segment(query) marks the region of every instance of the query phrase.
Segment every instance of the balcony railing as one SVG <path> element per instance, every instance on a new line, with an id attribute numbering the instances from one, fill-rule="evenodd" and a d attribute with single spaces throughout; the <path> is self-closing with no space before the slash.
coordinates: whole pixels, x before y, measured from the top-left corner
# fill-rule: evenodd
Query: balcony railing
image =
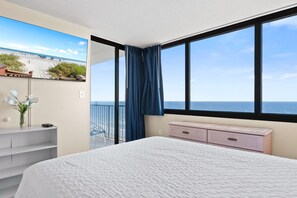
<path id="1" fill-rule="evenodd" d="M 99 135 L 108 139 L 114 139 L 115 135 L 114 124 L 115 106 L 113 105 L 107 105 L 101 104 L 91 103 L 90 114 L 91 121 L 90 126 L 90 136 Z M 125 105 L 119 105 L 119 141 L 125 141 Z"/>

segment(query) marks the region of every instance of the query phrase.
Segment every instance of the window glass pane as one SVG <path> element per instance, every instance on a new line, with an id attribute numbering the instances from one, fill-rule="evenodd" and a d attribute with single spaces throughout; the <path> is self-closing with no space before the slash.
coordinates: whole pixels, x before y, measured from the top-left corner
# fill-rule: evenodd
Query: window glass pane
<path id="1" fill-rule="evenodd" d="M 164 105 L 165 109 L 185 109 L 185 48 L 184 44 L 179 46 L 170 48 L 162 50 L 162 70 L 163 78 L 164 98 Z"/>
<path id="2" fill-rule="evenodd" d="M 263 72 L 262 77 L 263 81 L 262 108 L 262 112 L 267 113 L 296 114 L 297 114 L 297 16 L 294 16 L 283 19 L 267 23 L 263 25 L 263 59 L 262 57 L 263 65 Z"/>
<path id="3" fill-rule="evenodd" d="M 92 41 L 91 46 L 91 93 L 90 116 L 90 148 L 93 149 L 111 145 L 114 143 L 114 118 L 115 78 L 115 51 L 113 47 Z"/>
<path id="4" fill-rule="evenodd" d="M 191 43 L 191 110 L 220 111 L 245 112 L 254 112 L 254 27 L 248 28 L 201 40 Z"/>

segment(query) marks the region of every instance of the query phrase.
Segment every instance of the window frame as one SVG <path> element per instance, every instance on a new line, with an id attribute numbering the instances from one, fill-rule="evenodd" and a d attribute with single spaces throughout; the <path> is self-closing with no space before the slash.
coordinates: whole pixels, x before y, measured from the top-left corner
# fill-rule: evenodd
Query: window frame
<path id="1" fill-rule="evenodd" d="M 265 113 L 262 112 L 262 43 L 262 28 L 264 23 L 270 22 L 297 15 L 297 7 L 293 7 L 285 10 L 259 17 L 242 22 L 231 25 L 206 32 L 197 35 L 182 39 L 172 42 L 161 45 L 162 50 L 177 46 L 183 44 L 185 45 L 185 110 L 171 109 L 164 109 L 165 114 L 170 114 L 189 115 L 198 116 L 215 117 L 224 118 L 247 119 L 256 120 L 271 121 L 292 122 L 297 123 L 297 114 L 287 114 Z M 190 44 L 193 42 L 221 35 L 250 27 L 254 27 L 254 96 L 254 112 L 246 112 L 214 111 L 194 110 L 190 110 L 191 98 L 191 70 L 191 56 L 190 58 L 191 53 Z"/>
<path id="2" fill-rule="evenodd" d="M 102 44 L 109 46 L 114 47 L 115 60 L 114 64 L 115 68 L 115 86 L 114 101 L 115 107 L 114 112 L 115 110 L 114 119 L 115 134 L 114 140 L 114 144 L 119 144 L 119 57 L 120 59 L 119 52 L 120 50 L 125 51 L 125 46 L 121 44 L 111 41 L 92 35 L 90 37 L 90 42 L 94 42 Z"/>

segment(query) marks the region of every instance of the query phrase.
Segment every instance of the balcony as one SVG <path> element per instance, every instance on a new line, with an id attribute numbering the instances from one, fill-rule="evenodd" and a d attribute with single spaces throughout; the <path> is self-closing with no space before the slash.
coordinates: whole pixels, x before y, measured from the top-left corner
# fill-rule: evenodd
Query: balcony
<path id="1" fill-rule="evenodd" d="M 91 102 L 90 109 L 90 147 L 91 149 L 100 148 L 106 146 L 113 145 L 114 143 L 115 131 L 114 124 L 115 106 L 113 105 L 106 104 L 101 104 L 98 102 Z M 119 142 L 125 142 L 126 139 L 125 134 L 125 105 L 121 104 L 120 106 L 119 104 Z"/>

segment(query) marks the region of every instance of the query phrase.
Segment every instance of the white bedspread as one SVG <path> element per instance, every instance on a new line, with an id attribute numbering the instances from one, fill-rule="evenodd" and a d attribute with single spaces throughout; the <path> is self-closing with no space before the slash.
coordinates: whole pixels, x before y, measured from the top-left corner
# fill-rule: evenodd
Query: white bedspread
<path id="1" fill-rule="evenodd" d="M 63 157 L 39 163 L 27 169 L 24 173 L 22 181 L 15 197 L 20 198 L 36 198 L 43 197 L 54 198 L 58 197 L 93 198 L 98 197 L 107 198 L 111 197 L 118 198 L 151 197 L 149 198 L 168 197 L 264 197 L 297 197 L 297 161 L 278 157 L 224 148 L 162 137 L 152 137 L 124 144 L 117 145 Z"/>

